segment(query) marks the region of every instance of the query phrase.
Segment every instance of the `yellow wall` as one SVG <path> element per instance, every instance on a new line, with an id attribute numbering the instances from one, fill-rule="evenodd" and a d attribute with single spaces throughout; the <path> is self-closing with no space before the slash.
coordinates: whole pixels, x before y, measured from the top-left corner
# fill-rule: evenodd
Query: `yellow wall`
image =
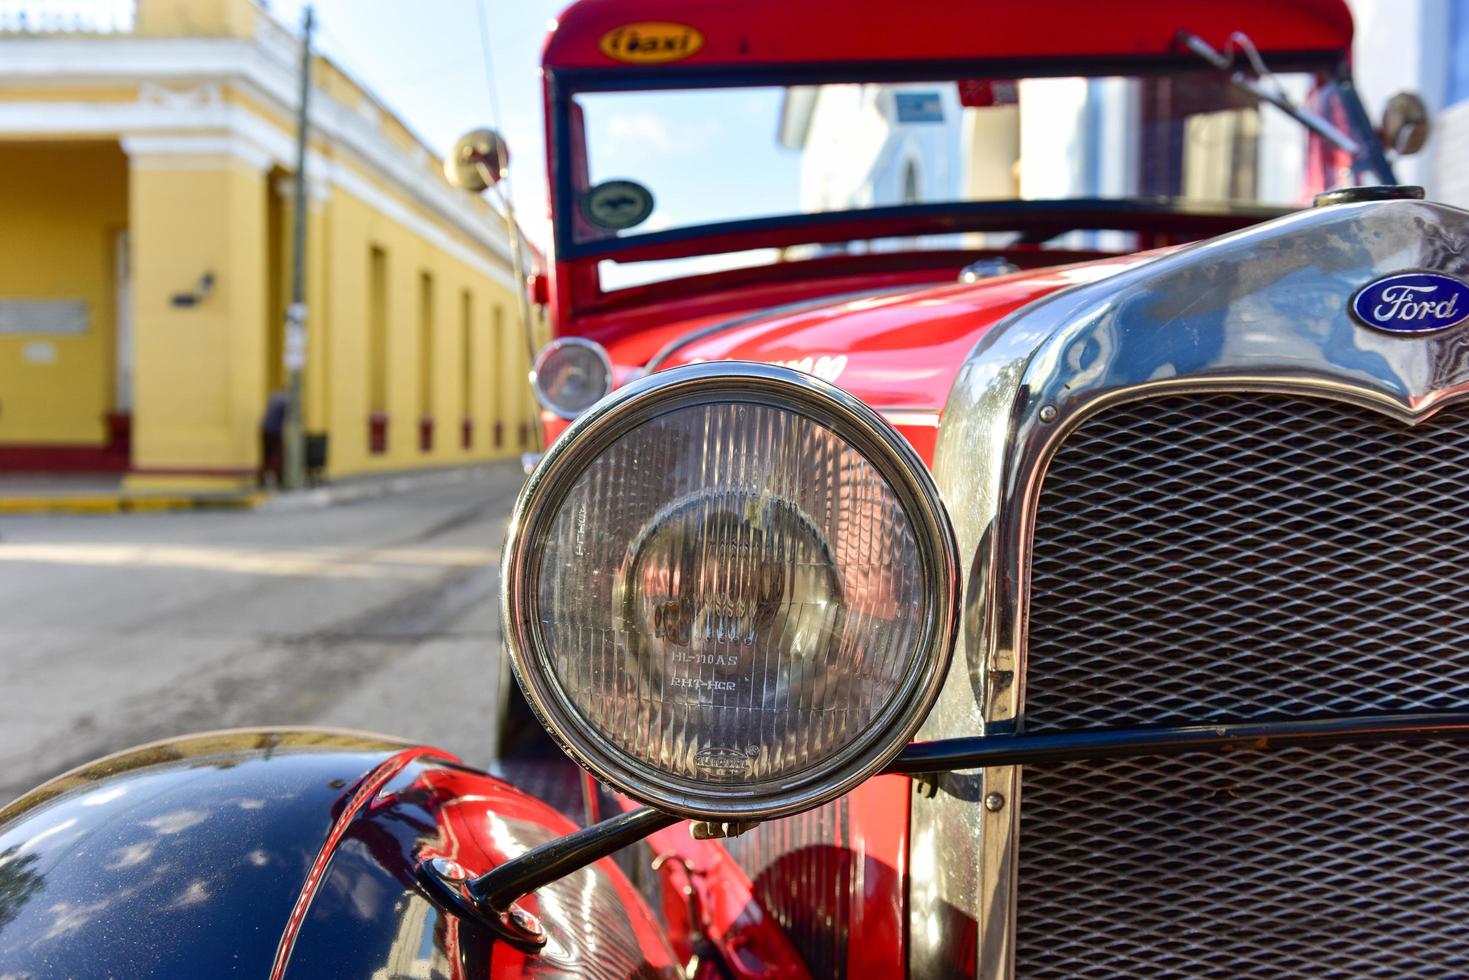
<path id="1" fill-rule="evenodd" d="M 165 476 L 179 470 L 219 471 L 222 482 L 249 482 L 243 477 L 228 481 L 227 472 L 253 469 L 258 459 L 258 424 L 263 409 L 265 328 L 267 303 L 266 182 L 264 173 L 232 157 L 196 157 L 182 167 L 174 157 L 134 158 L 131 176 L 135 360 L 134 379 L 133 469 Z M 180 307 L 172 304 L 174 294 L 191 290 L 206 272 L 214 274 L 214 287 L 198 306 Z"/>
<path id="2" fill-rule="evenodd" d="M 337 475 L 428 465 L 444 465 L 519 452 L 515 429 L 532 415 L 524 394 L 524 355 L 517 355 L 518 317 L 514 294 L 507 288 L 378 212 L 360 199 L 337 188 L 326 203 L 325 292 L 307 300 L 317 324 L 316 306 L 323 301 L 330 312 L 327 323 L 329 375 L 320 415 L 308 416 L 308 427 L 329 425 L 331 473 Z M 387 259 L 386 349 L 388 438 L 386 453 L 370 453 L 371 377 L 370 253 L 380 247 Z M 462 297 L 467 290 L 470 298 L 470 403 L 473 444 L 465 449 L 461 440 L 464 394 Z M 433 377 L 433 391 L 426 396 L 434 423 L 433 447 L 428 453 L 420 450 L 421 379 L 426 372 Z M 434 288 L 432 340 L 420 343 L 420 287 L 426 272 Z M 492 350 L 492 326 L 497 308 L 505 323 L 501 351 Z M 493 445 L 493 425 L 498 418 L 506 434 L 498 450 Z M 419 358 L 423 350 L 432 351 L 433 370 L 425 372 Z"/>
<path id="3" fill-rule="evenodd" d="M 287 175 L 228 156 L 124 156 L 115 143 L 10 143 L 0 143 L 0 298 L 81 298 L 90 306 L 90 327 L 83 336 L 0 336 L 0 445 L 103 445 L 106 415 L 115 406 L 115 240 L 125 230 L 131 249 L 134 352 L 132 486 L 229 489 L 249 485 L 260 462 L 259 425 L 269 393 L 280 380 L 282 322 L 289 297 L 293 211 Z M 452 464 L 516 454 L 521 426 L 535 419 L 525 380 L 528 362 L 516 298 L 507 284 L 467 264 L 346 190 L 316 184 L 308 213 L 308 364 L 304 385 L 306 430 L 329 434 L 329 476 Z M 370 453 L 369 253 L 375 246 L 387 255 L 386 372 L 387 452 Z M 432 339 L 421 342 L 420 283 L 433 283 Z M 203 275 L 213 273 L 214 287 L 198 306 L 178 307 L 172 297 L 193 290 Z M 435 424 L 432 449 L 420 449 L 419 424 L 425 404 Z M 30 363 L 25 348 L 37 342 L 51 345 L 53 363 Z M 472 421 L 472 445 L 461 444 L 465 405 Z M 469 349 L 465 351 L 464 296 L 469 300 Z M 423 371 L 421 352 L 432 352 L 433 370 Z M 425 372 L 434 379 L 431 393 L 421 392 Z"/>
<path id="4" fill-rule="evenodd" d="M 105 441 L 104 415 L 114 407 L 115 239 L 128 222 L 128 162 L 115 142 L 48 144 L 0 142 L 0 299 L 81 299 L 88 304 L 89 326 L 82 336 L 0 334 L 0 444 L 102 445 Z"/>
<path id="5" fill-rule="evenodd" d="M 527 357 L 512 290 L 340 187 L 317 187 L 309 199 L 306 280 L 308 355 L 303 385 L 306 431 L 329 435 L 329 476 L 455 464 L 517 453 L 520 426 L 534 418 L 525 383 Z M 293 209 L 290 182 L 231 158 L 195 158 L 183 169 L 174 159 L 136 158 L 132 178 L 136 357 L 133 467 L 130 485 L 139 488 L 244 486 L 259 463 L 259 423 L 279 369 L 281 325 L 289 298 Z M 387 451 L 370 452 L 371 380 L 370 253 L 380 248 L 388 260 L 385 315 Z M 169 297 L 195 283 L 206 271 L 215 273 L 215 287 L 196 308 L 176 308 Z M 432 282 L 432 339 L 422 342 L 421 284 Z M 435 425 L 432 448 L 422 450 L 418 430 L 425 406 Z M 462 297 L 469 294 L 469 352 L 463 351 Z M 462 445 L 465 400 L 472 414 L 472 445 Z M 494 446 L 495 421 L 502 423 L 502 445 Z M 430 372 L 420 362 L 425 350 L 434 358 Z M 431 392 L 422 390 L 425 373 L 434 379 Z"/>
<path id="6" fill-rule="evenodd" d="M 136 33 L 142 35 L 165 36 L 212 36 L 229 35 L 247 37 L 253 33 L 259 12 L 252 0 L 138 0 L 136 11 Z"/>
<path id="7" fill-rule="evenodd" d="M 280 147 L 294 145 L 293 114 L 225 75 L 199 84 L 144 78 L 0 86 L 0 101 L 20 118 L 58 101 L 81 104 L 89 127 L 68 135 L 10 129 L 0 144 L 0 299 L 79 299 L 89 304 L 90 324 L 83 336 L 0 336 L 0 446 L 101 446 L 107 439 L 105 417 L 116 405 L 116 263 L 119 238 L 128 243 L 133 346 L 131 488 L 236 489 L 253 485 L 261 458 L 260 426 L 269 394 L 282 385 L 283 322 L 290 293 L 293 209 L 289 159 Z M 329 476 L 455 464 L 518 453 L 520 428 L 535 419 L 517 297 L 509 284 L 509 262 L 451 220 L 450 212 L 494 216 L 483 202 L 443 187 L 438 165 L 403 124 L 330 63 L 318 57 L 313 72 L 320 100 L 358 113 L 375 134 L 313 132 L 311 152 L 332 165 L 310 174 L 306 268 L 307 362 L 303 383 L 305 430 L 329 436 Z M 283 44 L 287 33 L 249 0 L 139 0 L 135 30 L 156 53 L 168 51 L 166 38 L 234 35 L 257 45 Z M 368 265 L 374 246 L 387 257 L 383 407 L 390 423 L 387 452 L 369 451 L 372 402 Z M 207 272 L 215 278 L 212 290 L 195 306 L 179 306 L 172 298 L 192 291 Z M 419 422 L 425 414 L 435 420 L 432 449 L 420 449 Z M 466 411 L 472 421 L 472 445 L 461 444 Z M 421 282 L 433 284 L 432 303 L 420 303 Z M 421 330 L 423 308 L 433 310 L 428 339 Z M 404 183 L 436 183 L 428 197 Z M 466 340 L 463 313 L 466 295 L 471 316 Z M 38 341 L 55 357 L 36 357 Z M 176 112 L 178 126 L 157 123 Z"/>

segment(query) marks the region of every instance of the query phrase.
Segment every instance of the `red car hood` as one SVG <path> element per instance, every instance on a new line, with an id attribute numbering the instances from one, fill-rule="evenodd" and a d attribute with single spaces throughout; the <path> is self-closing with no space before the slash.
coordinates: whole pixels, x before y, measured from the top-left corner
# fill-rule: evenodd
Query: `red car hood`
<path id="1" fill-rule="evenodd" d="M 686 338 L 657 364 L 657 370 L 702 361 L 737 360 L 785 364 L 826 379 L 868 402 L 899 428 L 925 459 L 931 461 L 939 414 L 963 360 L 981 336 L 1000 319 L 1024 305 L 1066 287 L 1105 278 L 1151 257 L 1151 253 L 1034 270 L 977 282 L 911 288 L 817 305 L 728 318 L 729 329 L 709 329 L 718 322 L 705 319 L 682 325 L 685 330 L 660 328 L 659 335 Z M 609 353 L 614 364 L 628 366 L 646 362 L 648 337 L 640 333 L 610 344 Z"/>

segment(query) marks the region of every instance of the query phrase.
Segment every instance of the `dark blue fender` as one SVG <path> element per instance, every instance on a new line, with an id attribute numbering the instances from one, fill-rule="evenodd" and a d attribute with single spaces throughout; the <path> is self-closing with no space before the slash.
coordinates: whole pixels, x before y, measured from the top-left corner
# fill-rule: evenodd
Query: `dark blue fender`
<path id="1" fill-rule="evenodd" d="M 0 976 L 69 977 L 341 977 L 678 976 L 674 955 L 646 904 L 609 859 L 542 890 L 523 904 L 541 919 L 550 941 L 540 954 L 520 953 L 474 926 L 440 912 L 416 883 L 415 868 L 424 857 L 447 856 L 478 872 L 575 827 L 549 806 L 489 776 L 463 767 L 445 753 L 383 738 L 327 731 L 255 730 L 205 734 L 159 743 L 108 757 L 45 784 L 0 811 Z"/>

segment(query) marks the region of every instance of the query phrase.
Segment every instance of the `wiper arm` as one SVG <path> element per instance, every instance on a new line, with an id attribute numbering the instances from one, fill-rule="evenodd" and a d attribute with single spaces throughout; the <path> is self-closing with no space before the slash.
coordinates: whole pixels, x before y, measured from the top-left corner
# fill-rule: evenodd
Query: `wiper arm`
<path id="1" fill-rule="evenodd" d="M 1363 148 L 1358 142 L 1317 113 L 1293 103 L 1277 83 L 1254 45 L 1242 31 L 1231 34 L 1226 52 L 1218 52 L 1199 36 L 1181 30 L 1179 38 L 1189 49 L 1215 68 L 1231 72 L 1230 81 L 1236 87 L 1258 99 L 1274 106 L 1338 148 L 1357 158 Z M 1233 60 L 1229 54 L 1236 46 L 1244 52 L 1256 76 L 1252 77 L 1240 70 L 1232 70 Z"/>

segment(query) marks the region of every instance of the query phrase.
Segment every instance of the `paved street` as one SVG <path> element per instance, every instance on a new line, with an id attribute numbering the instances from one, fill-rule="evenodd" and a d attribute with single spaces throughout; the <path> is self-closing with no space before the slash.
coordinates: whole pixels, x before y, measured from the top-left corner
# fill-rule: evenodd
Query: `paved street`
<path id="1" fill-rule="evenodd" d="M 333 507 L 282 511 L 0 518 L 0 803 L 81 761 L 141 742 L 193 730 L 254 725 L 311 724 L 375 730 L 432 742 L 482 766 L 487 761 L 499 655 L 496 603 L 499 549 L 510 507 L 523 477 L 518 465 L 505 463 L 469 482 Z"/>

